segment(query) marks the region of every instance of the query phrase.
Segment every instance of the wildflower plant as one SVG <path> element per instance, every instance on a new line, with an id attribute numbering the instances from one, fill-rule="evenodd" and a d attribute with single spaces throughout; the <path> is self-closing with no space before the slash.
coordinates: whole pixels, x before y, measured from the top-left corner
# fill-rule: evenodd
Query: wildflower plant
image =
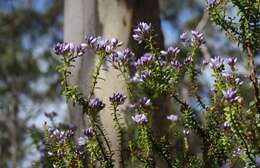
<path id="1" fill-rule="evenodd" d="M 44 152 L 47 157 L 49 167 L 98 167 L 111 168 L 115 165 L 114 157 L 115 153 L 112 149 L 104 127 L 100 121 L 99 112 L 106 108 L 110 108 L 113 112 L 114 126 L 118 134 L 118 140 L 121 148 L 127 148 L 128 155 L 120 151 L 121 167 L 128 167 L 129 160 L 139 167 L 156 167 L 158 159 L 154 156 L 159 156 L 166 166 L 174 168 L 185 167 L 205 167 L 209 168 L 243 166 L 253 168 L 259 166 L 260 147 L 260 124 L 259 87 L 254 58 L 259 48 L 259 33 L 256 28 L 259 23 L 259 6 L 259 1 L 235 0 L 208 0 L 208 11 L 213 21 L 225 31 L 229 37 L 242 46 L 248 58 L 250 69 L 250 80 L 254 94 L 254 100 L 246 101 L 247 97 L 243 97 L 241 90 L 241 85 L 248 85 L 248 81 L 242 81 L 238 72 L 237 61 L 236 57 L 225 58 L 220 56 L 215 56 L 198 64 L 200 47 L 205 44 L 206 40 L 202 32 L 195 30 L 181 34 L 180 39 L 185 44 L 183 48 L 175 47 L 169 47 L 165 51 L 157 47 L 153 27 L 150 23 L 141 22 L 134 28 L 132 37 L 137 43 L 145 46 L 145 54 L 138 56 L 128 48 L 119 51 L 123 43 L 116 39 L 105 39 L 101 37 L 87 37 L 84 42 L 77 46 L 66 42 L 57 43 L 54 49 L 55 53 L 60 56 L 62 62 L 58 69 L 62 75 L 61 84 L 63 88 L 63 93 L 68 100 L 82 107 L 82 116 L 83 120 L 87 118 L 90 123 L 89 127 L 82 131 L 82 135 L 76 141 L 73 137 L 75 129 L 62 129 L 54 125 L 52 126 L 45 125 Z M 69 84 L 68 79 L 73 62 L 84 54 L 88 50 L 93 50 L 99 59 L 93 75 L 93 81 L 89 95 L 84 95 L 79 92 L 76 85 Z M 104 104 L 101 98 L 95 97 L 95 90 L 100 77 L 100 70 L 105 63 L 111 64 L 114 69 L 118 70 L 125 80 L 129 94 L 128 97 L 118 91 L 109 97 L 110 104 Z M 169 127 L 170 133 L 183 144 L 180 151 L 167 133 L 158 139 L 153 132 L 153 114 L 157 108 L 154 102 L 160 96 L 170 97 L 173 102 L 179 107 L 177 111 L 173 111 L 161 121 L 168 122 L 175 125 Z M 205 65 L 211 69 L 214 83 L 209 96 L 210 102 L 206 103 L 205 98 L 200 95 L 199 89 L 201 85 L 198 79 Z M 190 95 L 199 106 L 200 111 L 203 115 L 201 120 L 197 114 L 199 108 L 194 108 L 194 104 L 189 103 L 182 98 L 179 89 L 184 79 L 188 79 Z M 129 102 L 126 112 L 135 129 L 134 136 L 128 136 L 127 126 L 123 124 L 124 119 L 121 107 L 125 102 Z M 228 3 L 238 9 L 239 22 L 236 22 L 228 17 L 226 10 Z M 200 154 L 193 153 L 189 137 L 195 135 L 200 139 Z M 130 75 L 129 67 L 133 69 L 135 75 Z M 185 53 L 186 57 L 179 57 L 180 53 Z M 141 93 L 135 94 L 134 89 L 138 89 Z"/>

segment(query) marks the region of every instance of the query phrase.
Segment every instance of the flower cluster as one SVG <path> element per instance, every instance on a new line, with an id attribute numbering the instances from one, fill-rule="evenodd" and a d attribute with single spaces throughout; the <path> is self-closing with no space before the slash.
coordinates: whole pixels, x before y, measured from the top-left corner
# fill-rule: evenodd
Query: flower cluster
<path id="1" fill-rule="evenodd" d="M 145 114 L 139 114 L 135 115 L 131 117 L 134 122 L 142 124 L 143 123 L 149 122 L 148 121 L 148 120 Z"/>
<path id="2" fill-rule="evenodd" d="M 219 0 L 208 0 L 208 7 L 213 7 L 219 3 Z"/>
<path id="3" fill-rule="evenodd" d="M 238 100 L 240 98 L 237 94 L 237 92 L 235 88 L 229 88 L 229 89 L 223 92 L 224 97 L 228 100 L 232 102 Z"/>
<path id="4" fill-rule="evenodd" d="M 123 52 L 118 51 L 116 52 L 112 52 L 107 59 L 109 63 L 110 62 L 113 66 L 114 68 L 119 69 L 121 67 L 127 67 L 134 64 L 135 57 L 134 53 L 129 49 L 127 48 L 123 50 Z"/>
<path id="5" fill-rule="evenodd" d="M 193 44 L 198 45 L 196 46 L 200 46 L 200 45 L 205 43 L 206 42 L 204 38 L 204 34 L 201 32 L 194 30 L 191 31 L 192 35 L 192 40 Z"/>
<path id="6" fill-rule="evenodd" d="M 184 42 L 189 43 L 187 42 L 191 42 L 191 43 L 194 47 L 198 47 L 206 42 L 204 38 L 204 34 L 203 33 L 196 30 L 192 30 L 190 34 L 187 32 L 185 32 L 180 35 L 180 39 Z"/>
<path id="7" fill-rule="evenodd" d="M 64 146 L 74 147 L 68 151 L 78 152 L 87 152 L 86 158 L 79 158 L 87 161 L 91 164 L 110 168 L 114 167 L 113 151 L 105 130 L 97 114 L 105 108 L 105 104 L 98 98 L 93 98 L 103 63 L 107 61 L 124 77 L 129 94 L 129 100 L 134 102 L 128 105 L 129 109 L 128 117 L 122 117 L 118 107 L 126 102 L 127 97 L 119 92 L 114 93 L 109 98 L 113 121 L 113 125 L 118 136 L 118 142 L 122 147 L 126 142 L 132 154 L 138 154 L 136 165 L 143 164 L 148 167 L 153 167 L 155 161 L 153 157 L 158 151 L 161 158 L 171 167 L 180 167 L 188 161 L 192 160 L 199 164 L 194 167 L 205 167 L 209 163 L 214 167 L 229 167 L 233 161 L 243 165 L 256 165 L 259 161 L 257 148 L 252 145 L 252 140 L 257 141 L 255 136 L 258 132 L 254 130 L 259 124 L 254 113 L 258 107 L 244 101 L 240 86 L 244 82 L 239 78 L 243 75 L 238 74 L 236 67 L 237 58 L 233 57 L 225 59 L 219 56 L 203 61 L 204 66 L 208 65 L 212 69 L 213 83 L 214 90 L 205 98 L 210 101 L 204 101 L 201 82 L 199 76 L 201 71 L 196 63 L 201 45 L 205 43 L 204 34 L 195 30 L 181 34 L 180 39 L 185 42 L 184 49 L 176 47 L 170 47 L 163 51 L 155 46 L 151 24 L 141 22 L 134 30 L 133 37 L 139 44 L 145 42 L 145 53 L 137 57 L 129 48 L 119 51 L 115 49 L 123 44 L 116 39 L 107 40 L 101 37 L 88 37 L 85 42 L 76 47 L 70 43 L 58 43 L 54 52 L 61 55 L 76 52 L 78 56 L 84 54 L 88 48 L 92 48 L 102 61 L 97 66 L 93 78 L 93 89 L 87 100 L 76 88 L 69 95 L 76 98 L 75 102 L 81 106 L 84 112 L 82 118 L 86 115 L 92 127 L 85 129 L 82 137 L 78 138 L 76 142 L 67 145 L 67 139 L 73 135 L 75 131 L 60 131 L 56 129 L 50 131 L 50 137 Z M 202 140 L 200 146 L 207 157 L 198 157 L 186 152 L 191 149 L 189 138 L 190 133 Z M 175 147 L 169 133 L 173 128 L 177 139 L 183 139 L 183 155 L 188 154 L 186 160 L 174 158 L 176 151 L 172 151 Z M 187 90 L 191 97 L 191 102 L 184 100 L 180 91 L 183 83 L 187 84 Z M 170 129 L 161 131 L 162 136 L 157 139 L 157 132 L 153 132 L 156 124 L 164 124 Z M 136 124 L 128 131 L 123 122 L 123 118 L 129 118 Z M 202 121 L 197 112 L 206 112 Z M 215 4 L 219 1 L 208 1 L 210 6 Z M 170 108 L 163 112 L 165 103 Z M 157 123 L 157 116 L 160 116 L 160 123 Z M 129 132 L 134 133 L 128 137 Z M 244 117 L 248 120 L 240 120 Z M 121 157 L 124 153 L 119 153 Z M 170 143 L 172 147 L 168 148 Z"/>
<path id="8" fill-rule="evenodd" d="M 75 48 L 74 44 L 72 43 L 62 42 L 58 42 L 54 47 L 54 51 L 56 55 L 60 55 L 71 54 L 74 52 Z"/>
<path id="9" fill-rule="evenodd" d="M 220 70 L 223 69 L 224 65 L 224 58 L 223 60 L 220 56 L 216 56 L 218 57 L 215 57 L 211 59 L 210 60 L 209 65 L 212 69 L 216 70 Z"/>
<path id="10" fill-rule="evenodd" d="M 77 140 L 78 145 L 80 146 L 84 146 L 87 142 L 87 140 L 93 138 L 94 136 L 94 132 L 92 127 L 88 127 L 90 128 L 84 129 L 83 134 L 84 132 L 84 136 L 83 137 L 79 137 Z"/>
<path id="11" fill-rule="evenodd" d="M 180 50 L 178 47 L 172 48 L 174 47 L 170 47 L 166 50 L 168 51 L 161 51 L 161 54 L 164 55 L 177 56 L 179 54 Z"/>
<path id="12" fill-rule="evenodd" d="M 150 33 L 152 29 L 151 23 L 140 22 L 137 26 L 133 31 L 134 31 L 134 34 L 132 36 L 139 44 L 143 42 L 143 39 L 144 41 L 146 37 L 149 36 Z"/>
<path id="13" fill-rule="evenodd" d="M 93 49 L 97 51 L 101 51 L 102 50 L 108 52 L 106 53 L 110 53 L 114 51 L 115 51 L 115 49 L 123 45 L 123 43 L 119 41 L 120 40 L 114 38 L 110 40 L 102 38 L 103 37 L 97 36 L 99 37 L 90 36 L 86 38 L 86 44 Z"/>
<path id="14" fill-rule="evenodd" d="M 150 107 L 151 107 L 152 103 L 151 104 L 151 99 L 150 99 L 146 97 L 143 97 L 139 99 L 134 103 L 128 105 L 128 109 L 130 110 L 134 110 L 139 108 L 143 108 L 146 109 Z"/>
<path id="15" fill-rule="evenodd" d="M 185 42 L 189 42 L 190 40 L 188 36 L 188 32 L 185 32 L 181 34 L 180 37 L 181 41 Z"/>
<path id="16" fill-rule="evenodd" d="M 105 106 L 105 104 L 98 98 L 92 98 L 94 99 L 90 99 L 88 103 L 88 105 L 91 110 L 91 111 L 96 112 L 98 112 L 102 110 Z"/>
<path id="17" fill-rule="evenodd" d="M 143 82 L 150 77 L 151 77 L 151 72 L 149 71 L 143 71 L 143 73 L 142 71 L 140 75 L 140 73 L 136 73 L 131 79 L 130 81 L 137 82 Z"/>
<path id="18" fill-rule="evenodd" d="M 231 66 L 229 67 L 234 67 L 237 61 L 237 58 L 235 57 L 231 57 L 229 59 L 228 57 L 227 63 Z"/>
<path id="19" fill-rule="evenodd" d="M 149 53 L 146 53 L 135 62 L 135 66 L 140 67 L 144 66 L 148 66 L 149 64 L 153 62 L 154 58 L 154 56 L 153 55 Z"/>
<path id="20" fill-rule="evenodd" d="M 71 129 L 65 130 L 59 130 L 58 128 L 52 129 L 50 129 L 52 128 L 48 129 L 48 132 L 50 136 L 50 138 L 54 138 L 57 143 L 62 144 L 66 142 L 66 140 L 70 139 L 72 136 L 73 138 L 73 136 L 75 132 L 76 131 Z"/>
<path id="21" fill-rule="evenodd" d="M 88 127 L 90 128 L 84 129 L 84 135 L 88 138 L 92 138 L 94 135 L 94 131 L 92 127 Z"/>
<path id="22" fill-rule="evenodd" d="M 87 44 L 85 43 L 81 43 L 80 45 L 76 47 L 76 54 L 79 56 L 84 55 L 82 54 L 86 53 L 87 49 Z"/>
<path id="23" fill-rule="evenodd" d="M 193 58 L 191 56 L 187 56 L 184 60 L 184 64 L 189 64 L 189 63 L 193 62 Z"/>
<path id="24" fill-rule="evenodd" d="M 114 93 L 113 95 L 109 97 L 109 100 L 112 104 L 118 106 L 116 105 L 120 105 L 124 103 L 127 97 L 124 95 L 120 93 Z"/>
<path id="25" fill-rule="evenodd" d="M 171 65 L 176 68 L 179 69 L 183 66 L 182 65 L 178 60 L 174 60 L 170 62 Z"/>

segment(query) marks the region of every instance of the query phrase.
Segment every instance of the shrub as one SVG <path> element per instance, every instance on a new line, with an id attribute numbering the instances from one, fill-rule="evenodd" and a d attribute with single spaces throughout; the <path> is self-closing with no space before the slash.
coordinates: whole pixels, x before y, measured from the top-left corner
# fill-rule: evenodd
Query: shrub
<path id="1" fill-rule="evenodd" d="M 133 38 L 140 44 L 144 44 L 146 53 L 138 58 L 131 49 L 126 48 L 121 51 L 118 50 L 122 43 L 116 39 L 105 39 L 101 37 L 87 37 L 84 43 L 77 46 L 71 43 L 62 42 L 57 44 L 54 49 L 56 54 L 60 56 L 62 63 L 58 68 L 62 76 L 61 84 L 63 88 L 63 93 L 69 101 L 81 106 L 83 110 L 82 117 L 88 117 L 90 126 L 84 130 L 83 136 L 74 141 L 73 136 L 75 129 L 70 127 L 62 127 L 45 125 L 45 134 L 43 155 L 45 167 L 114 167 L 113 152 L 110 146 L 109 140 L 100 121 L 99 112 L 106 108 L 113 108 L 113 121 L 118 133 L 120 143 L 127 142 L 127 147 L 129 154 L 129 159 L 139 166 L 146 167 L 155 167 L 155 155 L 159 155 L 164 160 L 168 167 L 232 167 L 236 166 L 255 167 L 260 166 L 260 114 L 259 87 L 254 59 L 259 49 L 259 6 L 259 1 L 237 0 L 227 1 L 209 0 L 208 5 L 208 11 L 213 21 L 225 31 L 230 38 L 242 46 L 248 58 L 250 69 L 250 81 L 242 81 L 239 76 L 236 57 L 224 58 L 219 56 L 199 62 L 198 53 L 201 47 L 206 41 L 202 32 L 195 30 L 183 33 L 180 38 L 185 45 L 181 48 L 169 47 L 165 52 L 156 47 L 155 33 L 151 24 L 142 22 L 133 30 Z M 78 90 L 76 85 L 70 85 L 68 79 L 73 62 L 84 54 L 88 50 L 94 50 L 99 60 L 94 73 L 91 90 L 88 96 L 82 95 Z M 100 98 L 95 97 L 96 86 L 99 80 L 100 71 L 104 63 L 110 64 L 124 77 L 129 93 L 129 98 L 119 92 L 115 93 L 109 97 L 110 103 L 105 105 Z M 169 97 L 179 105 L 180 113 L 173 112 L 164 118 L 165 122 L 170 120 L 171 124 L 168 132 L 159 141 L 155 139 L 151 128 L 153 123 L 152 117 L 153 109 L 155 109 L 154 100 L 162 95 Z M 200 83 L 198 79 L 205 67 L 210 68 L 214 79 L 213 87 L 210 91 L 209 104 L 199 93 Z M 131 102 L 127 107 L 127 114 L 134 125 L 133 131 L 136 136 L 127 136 L 131 139 L 124 139 L 129 132 L 122 122 L 123 118 L 119 106 L 125 103 L 126 98 Z M 178 89 L 182 84 L 184 77 L 188 78 L 190 95 L 195 99 L 197 103 L 188 103 L 181 97 Z M 202 141 L 198 145 L 201 149 L 201 155 L 195 154 L 191 151 L 190 137 L 196 135 Z M 248 97 L 243 97 L 241 93 L 241 85 L 249 86 L 254 92 L 254 99 L 249 103 Z M 238 22 L 227 16 L 227 8 L 229 4 L 238 11 Z M 176 140 L 181 138 L 182 147 L 178 148 L 176 143 L 170 138 L 169 134 L 174 134 Z M 185 58 L 179 57 L 181 51 L 186 54 Z M 203 119 L 199 120 L 198 112 L 203 115 Z M 141 93 L 134 95 L 136 87 Z M 134 71 L 134 75 L 130 75 L 129 68 Z M 123 165 L 130 163 L 122 159 Z M 143 90 L 148 90 L 149 94 Z"/>

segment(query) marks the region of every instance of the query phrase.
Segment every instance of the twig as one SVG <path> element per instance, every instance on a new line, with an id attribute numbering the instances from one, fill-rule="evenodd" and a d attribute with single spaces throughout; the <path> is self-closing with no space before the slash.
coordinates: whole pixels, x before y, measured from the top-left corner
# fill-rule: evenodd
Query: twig
<path id="1" fill-rule="evenodd" d="M 259 90 L 258 81 L 256 71 L 256 66 L 254 60 L 254 52 L 252 48 L 248 45 L 247 46 L 248 59 L 248 63 L 249 65 L 251 70 L 250 75 L 250 77 L 249 77 L 253 85 L 254 89 L 255 98 L 256 102 L 256 107 L 259 114 L 260 112 L 260 105 Z"/>

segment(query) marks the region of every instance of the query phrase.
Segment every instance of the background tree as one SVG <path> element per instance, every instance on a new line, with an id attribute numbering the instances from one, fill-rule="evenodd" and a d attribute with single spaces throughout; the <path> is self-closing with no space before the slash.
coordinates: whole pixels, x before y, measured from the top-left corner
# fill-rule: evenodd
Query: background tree
<path id="1" fill-rule="evenodd" d="M 39 5 L 36 1 L 24 0 L 15 1 L 9 0 L 7 1 L 0 1 L 0 61 L 2 62 L 0 66 L 0 111 L 1 115 L 0 124 L 0 129 L 1 133 L 0 138 L 0 167 L 20 167 L 21 163 L 25 156 L 29 146 L 24 142 L 28 141 L 28 134 L 27 129 L 28 125 L 38 114 L 41 104 L 49 103 L 59 97 L 55 93 L 58 91 L 56 86 L 58 77 L 54 67 L 57 61 L 53 58 L 49 49 L 53 42 L 59 40 L 61 36 L 59 31 L 61 24 L 62 1 L 59 0 L 54 3 L 51 1 L 40 1 L 43 3 Z"/>

